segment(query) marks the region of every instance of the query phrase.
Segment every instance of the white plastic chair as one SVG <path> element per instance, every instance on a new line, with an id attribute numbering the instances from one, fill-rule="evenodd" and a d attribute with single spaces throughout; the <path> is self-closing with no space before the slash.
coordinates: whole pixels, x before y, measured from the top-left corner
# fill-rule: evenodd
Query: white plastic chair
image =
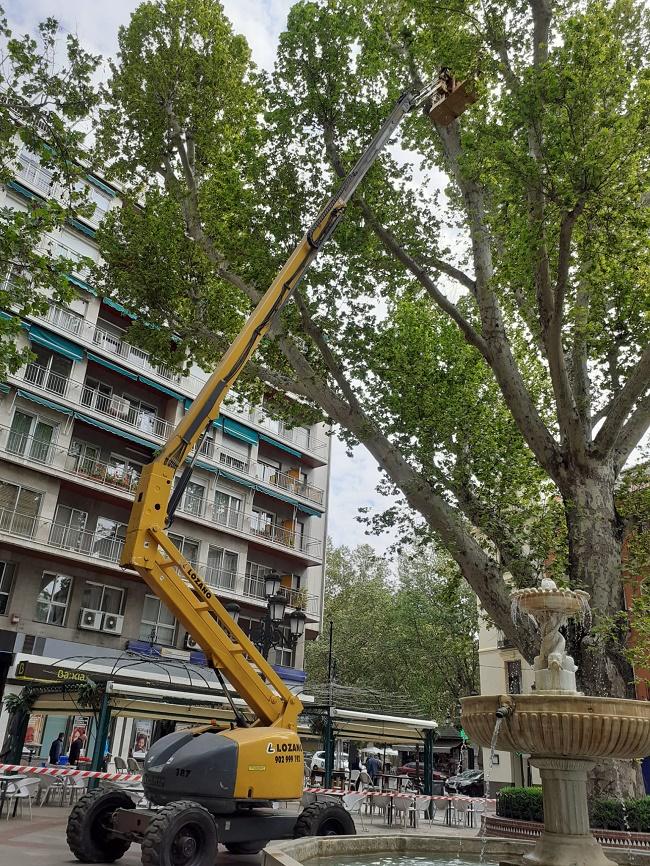
<path id="1" fill-rule="evenodd" d="M 407 821 L 409 814 L 414 810 L 413 799 L 410 797 L 393 797 L 393 819 L 394 823 L 401 823 L 403 827 L 407 827 Z"/>
<path id="2" fill-rule="evenodd" d="M 42 807 L 48 804 L 51 799 L 59 798 L 60 805 L 63 805 L 66 788 L 64 777 L 54 776 L 42 776 L 39 778 L 40 788 L 40 806 Z"/>
<path id="3" fill-rule="evenodd" d="M 419 817 L 421 814 L 423 818 L 428 817 L 430 826 L 432 822 L 432 818 L 431 814 L 427 815 L 431 802 L 431 797 L 428 795 L 416 795 L 414 798 L 414 805 L 415 823 L 417 827 L 419 821 Z"/>
<path id="4" fill-rule="evenodd" d="M 454 814 L 454 818 L 456 826 L 467 823 L 471 806 L 471 801 L 464 799 L 455 799 L 453 802 Z"/>
<path id="5" fill-rule="evenodd" d="M 35 778 L 21 779 L 16 782 L 10 782 L 6 793 L 7 809 L 7 820 L 9 819 L 11 811 L 10 806 L 12 802 L 18 802 L 20 805 L 20 812 L 22 817 L 23 803 L 26 799 L 29 806 L 30 822 L 32 819 L 32 798 L 36 797 L 40 784 L 39 779 Z"/>
<path id="6" fill-rule="evenodd" d="M 431 821 L 434 822 L 439 815 L 444 823 L 446 821 L 449 808 L 449 799 L 445 798 L 441 798 L 439 799 L 434 799 L 433 802 L 435 807 L 435 811 L 432 815 Z"/>
<path id="7" fill-rule="evenodd" d="M 81 795 L 86 794 L 89 779 L 80 777 L 71 777 L 67 780 L 68 784 L 64 792 L 65 794 L 69 794 L 69 802 L 71 806 Z"/>
<path id="8" fill-rule="evenodd" d="M 391 801 L 391 795 L 389 794 L 380 793 L 373 795 L 372 799 L 371 822 L 372 824 L 374 821 L 374 815 L 375 809 L 386 818 L 388 809 Z"/>
<path id="9" fill-rule="evenodd" d="M 345 795 L 342 799 L 342 804 L 350 815 L 358 815 L 360 820 L 361 826 L 365 830 L 361 809 L 367 798 L 367 794 L 364 792 L 356 792 Z"/>

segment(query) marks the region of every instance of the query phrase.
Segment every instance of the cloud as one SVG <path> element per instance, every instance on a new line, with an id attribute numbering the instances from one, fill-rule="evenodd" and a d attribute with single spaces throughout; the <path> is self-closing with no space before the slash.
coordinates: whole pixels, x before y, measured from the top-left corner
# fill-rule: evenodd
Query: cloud
<path id="1" fill-rule="evenodd" d="M 328 518 L 328 532 L 335 544 L 353 546 L 364 543 L 370 544 L 380 553 L 384 553 L 395 537 L 389 532 L 378 537 L 366 535 L 366 527 L 356 520 L 360 507 L 368 507 L 374 512 L 379 512 L 391 506 L 395 500 L 391 497 L 381 495 L 375 489 L 380 479 L 380 474 L 376 461 L 362 445 L 355 448 L 352 457 L 348 457 L 343 443 L 334 437 L 332 444 L 331 462 L 330 503 Z"/>

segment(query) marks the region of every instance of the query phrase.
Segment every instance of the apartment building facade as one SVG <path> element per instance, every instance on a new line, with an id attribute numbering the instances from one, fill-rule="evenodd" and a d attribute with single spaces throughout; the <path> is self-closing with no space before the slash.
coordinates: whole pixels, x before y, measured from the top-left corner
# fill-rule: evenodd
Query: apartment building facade
<path id="1" fill-rule="evenodd" d="M 118 193 L 100 178 L 88 174 L 88 190 L 96 206 L 93 217 L 73 219 L 55 236 L 42 238 L 43 250 L 69 257 L 76 264 L 68 279 L 77 287 L 77 298 L 66 308 L 52 303 L 44 316 L 25 319 L 19 342 L 30 347 L 35 359 L 0 384 L 0 680 L 8 691 L 19 691 L 24 683 L 16 673 L 21 662 L 82 667 L 89 674 L 125 654 L 146 655 L 153 660 L 147 676 L 164 684 L 169 674 L 162 669 L 165 658 L 202 665 L 204 658 L 185 631 L 135 573 L 118 566 L 133 494 L 141 470 L 185 413 L 207 377 L 196 367 L 181 375 L 152 361 L 147 353 L 128 343 L 123 335 L 133 315 L 114 300 L 99 297 L 89 282 L 83 258 L 99 259 L 94 233 L 108 209 L 119 206 Z M 322 604 L 330 441 L 324 425 L 291 428 L 265 415 L 263 407 L 227 406 L 202 443 L 192 476 L 169 535 L 222 599 L 240 604 L 240 623 L 254 638 L 266 609 L 264 575 L 277 570 L 288 611 L 301 606 L 307 617 L 304 635 L 295 647 L 272 649 L 269 657 L 289 683 L 301 689 L 304 642 L 319 634 Z M 28 151 L 22 151 L 14 179 L 0 193 L 1 205 L 21 209 L 57 192 L 51 176 Z M 78 718 L 43 717 L 30 720 L 29 739 L 48 745 L 61 729 L 70 733 Z M 132 751 L 136 734 L 148 728 L 136 720 L 119 735 L 124 750 Z M 0 714 L 0 744 L 8 715 Z M 158 732 L 149 724 L 149 738 Z"/>

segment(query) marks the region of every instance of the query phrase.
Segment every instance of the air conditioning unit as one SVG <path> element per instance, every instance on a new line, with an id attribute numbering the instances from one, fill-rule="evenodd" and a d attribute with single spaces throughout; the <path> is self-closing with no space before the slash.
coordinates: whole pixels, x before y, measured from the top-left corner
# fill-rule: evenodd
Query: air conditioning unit
<path id="1" fill-rule="evenodd" d="M 80 613 L 79 626 L 80 629 L 92 630 L 99 631 L 102 626 L 102 619 L 104 615 L 102 611 L 98 611 L 90 609 L 81 609 Z"/>
<path id="2" fill-rule="evenodd" d="M 102 630 L 105 632 L 118 635 L 122 632 L 124 616 L 110 613 L 105 613 L 103 621 Z"/>
<path id="3" fill-rule="evenodd" d="M 184 643 L 185 648 L 189 650 L 196 650 L 201 649 L 196 641 L 190 634 L 186 633 Z"/>

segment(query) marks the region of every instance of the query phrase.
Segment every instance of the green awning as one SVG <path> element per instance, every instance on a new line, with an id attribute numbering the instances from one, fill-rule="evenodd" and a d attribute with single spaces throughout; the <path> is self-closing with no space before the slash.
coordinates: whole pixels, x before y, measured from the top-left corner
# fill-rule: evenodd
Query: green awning
<path id="1" fill-rule="evenodd" d="M 322 517 L 322 512 L 304 504 L 293 498 L 281 493 L 275 489 L 257 484 L 255 487 L 256 491 L 272 497 L 289 504 L 310 516 Z"/>
<path id="2" fill-rule="evenodd" d="M 86 282 L 71 274 L 67 274 L 66 277 L 67 280 L 74 285 L 90 293 L 90 294 L 97 295 L 96 291 L 88 284 Z"/>
<path id="3" fill-rule="evenodd" d="M 140 382 L 161 392 L 179 401 L 183 401 L 184 397 L 180 393 L 144 376 L 140 375 L 138 377 Z"/>
<path id="4" fill-rule="evenodd" d="M 258 442 L 258 435 L 255 431 L 236 421 L 222 416 L 219 420 L 225 433 L 248 444 L 256 445 Z"/>
<path id="5" fill-rule="evenodd" d="M 290 454 L 295 457 L 301 457 L 301 452 L 298 451 L 263 434 L 259 434 L 259 439 L 273 446 Z"/>
<path id="6" fill-rule="evenodd" d="M 75 412 L 73 417 L 77 420 L 95 427 L 116 436 L 118 436 L 150 450 L 154 450 L 159 447 L 155 444 L 150 442 L 123 430 L 90 417 L 84 415 L 80 413 Z"/>
<path id="7" fill-rule="evenodd" d="M 14 180 L 10 180 L 6 182 L 6 186 L 23 197 L 29 200 L 46 201 L 45 197 L 36 193 Z"/>
<path id="8" fill-rule="evenodd" d="M 135 374 L 105 359 L 90 352 L 87 352 L 88 360 L 98 364 L 130 379 L 134 381 L 138 381 L 138 376 Z"/>
<path id="9" fill-rule="evenodd" d="M 89 182 L 96 187 L 109 195 L 113 198 L 117 196 L 117 192 L 92 174 L 88 174 L 86 177 Z"/>
<path id="10" fill-rule="evenodd" d="M 222 469 L 218 469 L 218 476 L 226 479 L 247 488 L 252 489 L 256 489 L 256 485 L 253 482 L 239 478 L 239 477 L 227 472 Z"/>
<path id="11" fill-rule="evenodd" d="M 137 316 L 126 308 L 123 305 L 109 297 L 103 297 L 102 302 L 124 315 L 130 318 L 135 320 Z"/>
<path id="12" fill-rule="evenodd" d="M 69 416 L 73 416 L 73 412 L 70 409 L 63 407 L 56 403 L 48 400 L 44 398 L 23 390 L 17 390 L 17 396 Z"/>
<path id="13" fill-rule="evenodd" d="M 36 325 L 32 324 L 29 330 L 29 335 L 32 342 L 45 347 L 74 361 L 78 361 L 82 359 L 84 355 L 84 351 L 81 347 L 58 335 L 44 329 Z"/>
<path id="14" fill-rule="evenodd" d="M 76 218 L 72 217 L 67 218 L 67 222 L 72 228 L 90 238 L 95 238 L 96 232 L 94 229 L 88 226 Z"/>
<path id="15" fill-rule="evenodd" d="M 217 467 L 209 465 L 201 461 L 194 461 L 194 468 L 200 469 L 206 471 L 217 474 L 219 473 L 219 469 Z"/>
<path id="16" fill-rule="evenodd" d="M 0 393 L 7 394 L 10 392 L 10 387 L 8 384 L 4 383 L 0 383 Z"/>

